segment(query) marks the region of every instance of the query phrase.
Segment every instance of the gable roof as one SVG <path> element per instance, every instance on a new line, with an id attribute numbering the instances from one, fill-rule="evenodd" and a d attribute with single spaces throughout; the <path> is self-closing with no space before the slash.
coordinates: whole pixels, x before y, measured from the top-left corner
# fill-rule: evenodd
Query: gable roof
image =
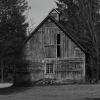
<path id="1" fill-rule="evenodd" d="M 52 9 L 49 13 L 48 15 L 52 13 L 54 11 L 55 11 L 59 14 L 61 13 L 57 10 L 59 9 Z"/>
<path id="2" fill-rule="evenodd" d="M 49 19 L 59 27 L 62 32 L 63 30 L 63 33 L 69 37 L 81 50 L 85 53 L 86 53 L 86 50 L 81 46 L 79 42 L 77 42 L 77 41 L 72 35 L 68 33 L 66 29 L 57 21 L 51 16 L 49 15 L 37 26 L 27 39 L 26 42 L 31 39 L 31 38 L 38 30 L 45 22 Z"/>

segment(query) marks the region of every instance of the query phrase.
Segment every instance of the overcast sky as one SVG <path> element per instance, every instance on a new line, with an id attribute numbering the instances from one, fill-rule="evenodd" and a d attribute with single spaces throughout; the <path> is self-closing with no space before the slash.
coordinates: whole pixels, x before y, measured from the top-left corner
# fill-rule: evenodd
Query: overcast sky
<path id="1" fill-rule="evenodd" d="M 27 0 L 29 4 L 30 7 L 31 5 L 31 8 L 28 15 L 29 15 L 29 19 L 31 19 L 33 24 L 34 24 L 34 26 L 38 25 L 46 16 L 50 11 L 52 9 L 56 7 L 55 1 L 57 0 Z"/>

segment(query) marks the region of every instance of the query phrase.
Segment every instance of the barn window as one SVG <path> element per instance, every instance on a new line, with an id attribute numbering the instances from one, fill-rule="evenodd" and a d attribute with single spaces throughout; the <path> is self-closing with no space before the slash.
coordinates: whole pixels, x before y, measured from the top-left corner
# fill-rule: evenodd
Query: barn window
<path id="1" fill-rule="evenodd" d="M 51 63 L 47 63 L 46 66 L 46 73 L 48 74 L 52 74 L 53 72 L 53 64 Z"/>
<path id="2" fill-rule="evenodd" d="M 57 57 L 60 57 L 60 51 L 61 53 L 60 48 L 60 37 L 61 39 L 60 34 L 57 34 Z"/>
<path id="3" fill-rule="evenodd" d="M 74 56 L 79 57 L 80 57 L 80 49 L 79 48 L 75 48 L 74 52 Z"/>
<path id="4" fill-rule="evenodd" d="M 60 45 L 60 34 L 57 34 L 57 45 Z"/>

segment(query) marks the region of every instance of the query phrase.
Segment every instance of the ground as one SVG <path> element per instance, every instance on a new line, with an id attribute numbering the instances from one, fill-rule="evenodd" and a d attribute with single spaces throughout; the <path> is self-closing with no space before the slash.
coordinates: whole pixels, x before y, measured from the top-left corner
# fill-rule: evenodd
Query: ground
<path id="1" fill-rule="evenodd" d="M 75 84 L 73 85 L 67 85 L 51 86 L 40 86 L 24 87 L 14 87 L 10 88 L 0 89 L 0 100 L 100 100 L 100 84 L 90 85 L 81 85 Z"/>

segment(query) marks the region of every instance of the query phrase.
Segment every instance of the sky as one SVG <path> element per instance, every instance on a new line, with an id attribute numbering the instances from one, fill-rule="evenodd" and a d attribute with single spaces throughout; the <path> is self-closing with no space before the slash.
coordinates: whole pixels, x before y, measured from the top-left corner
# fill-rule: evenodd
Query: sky
<path id="1" fill-rule="evenodd" d="M 29 15 L 28 20 L 30 23 L 30 24 L 34 26 L 34 27 L 38 25 L 47 15 L 50 11 L 51 10 L 56 7 L 55 1 L 57 0 L 27 0 L 29 5 L 31 8 L 28 13 L 28 17 Z"/>

